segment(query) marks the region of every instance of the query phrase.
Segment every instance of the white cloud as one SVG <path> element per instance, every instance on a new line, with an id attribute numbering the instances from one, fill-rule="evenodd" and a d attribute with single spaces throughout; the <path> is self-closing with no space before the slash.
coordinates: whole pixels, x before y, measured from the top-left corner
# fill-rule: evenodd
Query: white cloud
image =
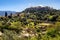
<path id="1" fill-rule="evenodd" d="M 38 7 L 36 6 L 46 7 L 43 5 L 31 5 L 30 3 L 30 7 Z"/>

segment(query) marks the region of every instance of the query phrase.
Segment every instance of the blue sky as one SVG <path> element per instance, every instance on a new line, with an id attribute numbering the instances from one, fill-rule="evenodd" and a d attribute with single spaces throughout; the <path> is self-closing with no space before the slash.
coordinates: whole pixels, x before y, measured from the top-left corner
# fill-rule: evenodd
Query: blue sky
<path id="1" fill-rule="evenodd" d="M 24 10 L 26 8 L 33 6 L 37 6 L 41 5 L 44 6 L 48 6 L 52 7 L 56 9 L 60 9 L 60 0 L 0 0 L 0 11 L 19 11 L 17 12 Z"/>

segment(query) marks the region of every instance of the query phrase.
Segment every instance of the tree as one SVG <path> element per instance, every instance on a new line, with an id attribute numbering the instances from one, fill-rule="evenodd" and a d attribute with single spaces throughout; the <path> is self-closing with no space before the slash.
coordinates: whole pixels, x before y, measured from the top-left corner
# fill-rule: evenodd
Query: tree
<path id="1" fill-rule="evenodd" d="M 12 12 L 8 17 L 8 18 L 12 18 Z"/>
<path id="2" fill-rule="evenodd" d="M 10 15 L 12 18 L 12 13 Z"/>
<path id="3" fill-rule="evenodd" d="M 5 12 L 5 17 L 7 17 L 7 12 Z"/>
<path id="4" fill-rule="evenodd" d="M 19 13 L 16 15 L 19 16 Z"/>

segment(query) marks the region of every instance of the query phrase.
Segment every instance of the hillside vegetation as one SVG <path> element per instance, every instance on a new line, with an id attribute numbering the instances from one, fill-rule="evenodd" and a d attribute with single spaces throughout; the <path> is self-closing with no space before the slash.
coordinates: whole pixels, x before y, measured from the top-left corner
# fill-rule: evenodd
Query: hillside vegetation
<path id="1" fill-rule="evenodd" d="M 49 6 L 44 7 L 38 6 L 39 7 L 34 7 L 26 8 L 24 11 L 20 12 L 16 12 L 16 14 L 12 15 L 12 13 L 9 15 L 8 16 L 6 11 L 5 13 L 5 16 L 1 17 L 3 16 L 0 16 L 0 40 L 60 40 L 60 10 L 58 10 L 48 7 Z"/>

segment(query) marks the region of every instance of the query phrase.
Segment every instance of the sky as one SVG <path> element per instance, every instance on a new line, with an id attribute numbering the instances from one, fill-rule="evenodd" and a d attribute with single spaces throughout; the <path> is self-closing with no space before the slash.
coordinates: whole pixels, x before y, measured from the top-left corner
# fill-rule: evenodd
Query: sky
<path id="1" fill-rule="evenodd" d="M 25 9 L 29 7 L 36 6 L 48 6 L 52 7 L 56 9 L 60 9 L 60 0 L 0 0 L 0 11 L 15 11 L 19 12 L 24 10 Z"/>

